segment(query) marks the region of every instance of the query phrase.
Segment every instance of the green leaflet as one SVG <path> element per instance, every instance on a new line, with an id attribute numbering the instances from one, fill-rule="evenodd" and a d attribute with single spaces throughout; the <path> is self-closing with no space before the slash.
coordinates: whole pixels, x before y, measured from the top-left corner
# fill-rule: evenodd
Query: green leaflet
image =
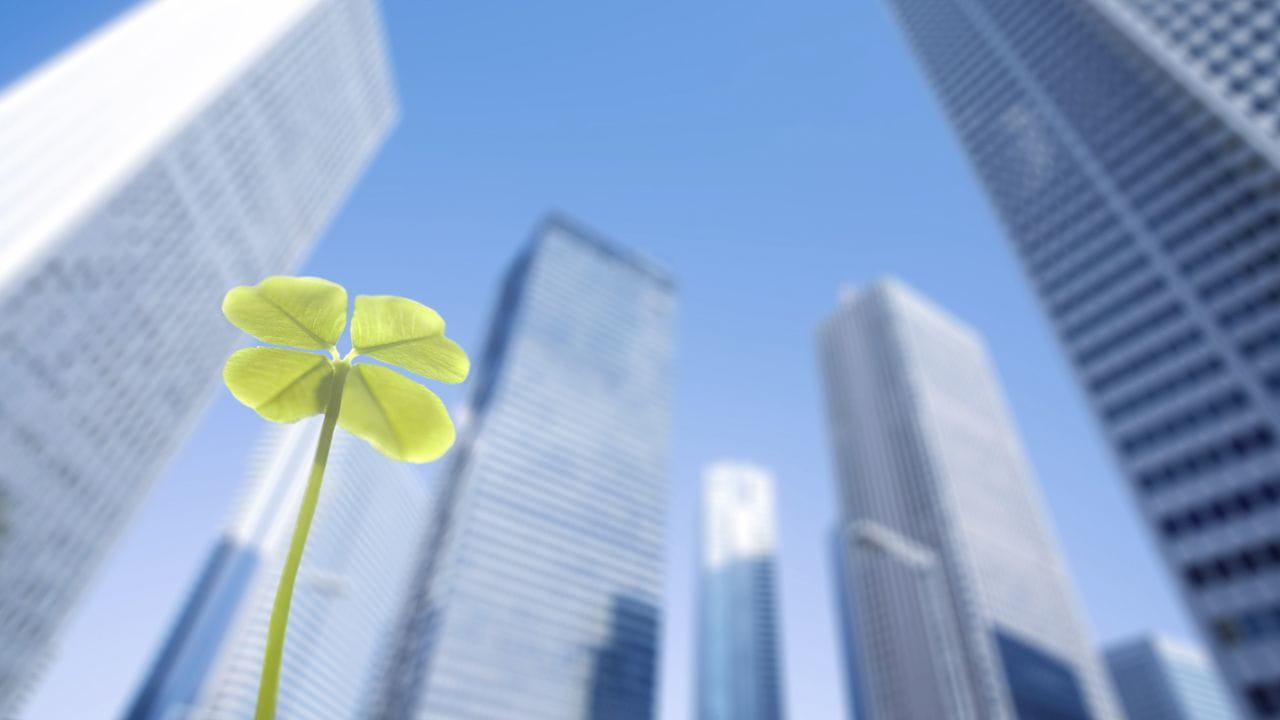
<path id="1" fill-rule="evenodd" d="M 347 312 L 347 293 L 342 286 L 320 278 L 272 276 L 253 286 L 235 287 L 226 294 L 222 308 L 225 316 L 238 327 L 258 339 L 268 343 L 309 349 L 326 350 L 336 345 L 346 324 Z"/>
<path id="2" fill-rule="evenodd" d="M 469 361 L 464 351 L 455 343 L 444 335 L 445 323 L 438 313 L 426 306 L 408 299 L 394 296 L 361 296 L 356 297 L 351 329 L 353 347 L 358 353 L 370 356 L 425 377 L 448 383 L 458 383 L 465 379 L 469 371 Z"/>
<path id="3" fill-rule="evenodd" d="M 455 431 L 443 402 L 428 389 L 389 368 L 367 364 L 354 365 L 347 379 L 337 425 L 367 441 L 383 454 L 397 460 L 422 463 L 437 459 L 453 444 Z"/>
<path id="4" fill-rule="evenodd" d="M 433 309 L 409 299 L 391 296 L 357 296 L 351 329 L 354 351 L 340 361 L 335 346 L 346 324 L 346 290 L 325 279 L 274 276 L 255 285 L 234 288 L 225 296 L 223 310 L 232 323 L 263 341 L 330 352 L 332 358 L 292 349 L 259 347 L 237 351 L 227 361 L 223 378 L 234 396 L 270 421 L 291 422 L 326 412 L 336 367 L 348 367 L 337 424 L 394 459 L 420 463 L 438 458 L 454 443 L 455 431 L 442 401 L 427 388 L 389 368 L 370 364 L 352 364 L 361 353 L 429 378 L 454 383 L 462 381 L 470 371 L 466 353 L 444 335 L 445 322 Z"/>
<path id="5" fill-rule="evenodd" d="M 255 410 L 263 417 L 273 422 L 290 423 L 324 412 L 328 398 L 333 375 L 333 365 L 329 358 L 316 354 L 279 348 L 253 347 L 237 351 L 228 360 L 224 368 L 224 382 L 236 399 Z"/>

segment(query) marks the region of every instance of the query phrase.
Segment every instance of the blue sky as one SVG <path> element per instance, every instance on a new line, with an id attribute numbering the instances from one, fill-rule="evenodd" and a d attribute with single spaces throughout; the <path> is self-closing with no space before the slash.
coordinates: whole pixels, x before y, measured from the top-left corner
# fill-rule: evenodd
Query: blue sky
<path id="1" fill-rule="evenodd" d="M 833 519 L 830 462 L 813 347 L 814 325 L 832 308 L 838 287 L 894 273 L 977 328 L 988 340 L 1092 625 L 1102 641 L 1154 628 L 1183 636 L 1190 630 L 1093 424 L 976 182 L 881 0 L 708 0 L 696 3 L 443 0 L 385 0 L 384 9 L 403 114 L 400 125 L 304 268 L 361 292 L 405 294 L 426 301 L 448 317 L 451 335 L 473 350 L 481 340 L 499 274 L 541 215 L 554 208 L 668 265 L 680 279 L 681 303 L 662 683 L 663 718 L 688 717 L 697 483 L 703 465 L 723 457 L 753 460 L 773 470 L 779 483 L 783 625 L 790 713 L 806 720 L 843 717 L 825 537 Z M 220 391 L 197 430 L 116 547 L 69 626 L 63 647 L 25 714 L 26 720 L 113 719 L 135 686 L 236 498 L 262 422 Z M 6 85 L 133 3 L 122 0 L 43 0 L 0 4 L 0 85 Z"/>

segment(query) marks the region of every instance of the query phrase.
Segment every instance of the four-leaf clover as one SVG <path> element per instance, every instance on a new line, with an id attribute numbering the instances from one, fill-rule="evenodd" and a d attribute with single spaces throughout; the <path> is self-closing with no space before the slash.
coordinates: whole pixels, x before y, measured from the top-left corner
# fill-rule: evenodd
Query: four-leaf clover
<path id="1" fill-rule="evenodd" d="M 290 423 L 325 412 L 331 401 L 341 402 L 336 424 L 393 459 L 419 463 L 437 459 L 452 445 L 456 431 L 442 402 L 433 392 L 397 371 L 378 364 L 353 362 L 365 356 L 447 384 L 461 382 L 469 372 L 469 359 L 460 347 L 445 336 L 445 322 L 433 309 L 411 300 L 392 296 L 357 296 L 351 326 L 352 351 L 341 357 L 336 347 L 347 323 L 348 294 L 342 286 L 319 278 L 274 276 L 255 285 L 234 288 L 224 297 L 223 312 L 233 324 L 261 341 L 282 347 L 251 347 L 237 351 L 226 361 L 224 380 L 234 397 L 272 422 Z"/>
<path id="2" fill-rule="evenodd" d="M 462 349 L 444 335 L 445 322 L 434 310 L 412 300 L 390 296 L 357 296 L 351 326 L 352 350 L 341 356 L 336 347 L 347 323 L 348 296 L 344 287 L 320 278 L 273 276 L 253 286 L 236 287 L 226 294 L 222 311 L 234 325 L 273 347 L 251 347 L 234 352 L 224 367 L 224 380 L 232 395 L 270 421 L 289 423 L 320 414 L 324 415 L 313 463 L 282 572 L 269 622 L 255 720 L 274 720 L 288 615 L 295 581 L 316 507 L 335 428 L 340 426 L 393 459 L 421 463 L 439 458 L 454 442 L 455 430 L 443 403 L 434 393 L 391 367 L 355 360 L 365 356 L 428 378 L 450 383 L 462 382 L 469 372 L 469 361 Z"/>

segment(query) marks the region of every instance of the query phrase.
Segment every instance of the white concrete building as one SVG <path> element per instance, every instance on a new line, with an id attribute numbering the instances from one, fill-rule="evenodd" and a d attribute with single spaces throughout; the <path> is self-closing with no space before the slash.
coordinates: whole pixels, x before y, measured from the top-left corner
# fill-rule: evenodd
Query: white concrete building
<path id="1" fill-rule="evenodd" d="M 837 477 L 842 535 L 839 539 L 851 683 L 860 720 L 1026 720 L 1048 717 L 1064 720 L 1116 720 L 1119 716 L 1107 678 L 1099 662 L 982 340 L 970 329 L 892 279 L 846 295 L 819 331 L 819 345 Z"/>
<path id="2" fill-rule="evenodd" d="M 0 94 L 0 386 L 0 500 L 7 528 L 0 538 L 0 716 L 9 716 L 54 647 L 60 628 L 88 580 L 212 394 L 223 362 L 241 335 L 220 314 L 221 295 L 230 287 L 294 269 L 327 225 L 395 120 L 396 108 L 376 5 L 369 0 L 156 0 L 145 2 Z"/>

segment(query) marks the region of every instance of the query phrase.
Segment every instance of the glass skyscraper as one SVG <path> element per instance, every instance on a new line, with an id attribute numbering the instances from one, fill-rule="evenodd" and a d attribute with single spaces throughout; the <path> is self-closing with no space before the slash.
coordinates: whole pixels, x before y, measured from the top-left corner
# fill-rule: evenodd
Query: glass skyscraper
<path id="1" fill-rule="evenodd" d="M 1259 718 L 1280 717 L 1280 125 L 1280 6 L 1268 0 L 892 0 L 893 6 L 988 191 L 1161 551 L 1236 696 Z"/>
<path id="2" fill-rule="evenodd" d="M 415 592 L 399 635 L 402 639 L 378 717 L 384 720 L 462 720 L 500 718 L 528 720 L 647 720 L 652 717 L 661 605 L 665 497 L 676 296 L 672 279 L 663 269 L 558 217 L 543 223 L 507 275 L 473 382 L 464 429 L 441 484 L 431 538 L 425 543 Z"/>
<path id="3" fill-rule="evenodd" d="M 316 515 L 294 591 L 281 672 L 278 713 L 281 720 L 329 720 L 367 717 L 384 676 L 401 612 L 416 570 L 417 547 L 426 533 L 430 502 L 426 487 L 412 466 L 387 459 L 362 440 L 339 431 L 334 439 Z M 273 428 L 257 459 L 254 476 L 236 519 L 217 543 L 123 720 L 253 720 L 269 620 L 281 571 L 310 469 L 320 428 L 320 417 L 286 427 Z"/>
<path id="4" fill-rule="evenodd" d="M 697 705 L 697 720 L 780 720 L 785 717 L 776 582 L 776 537 L 774 480 L 762 469 L 743 463 L 721 462 L 709 466 L 704 473 L 702 517 L 702 563 L 699 586 Z"/>
<path id="5" fill-rule="evenodd" d="M 1105 656 L 1115 686 L 1129 720 L 1239 720 L 1235 710 L 1226 688 L 1209 658 L 1197 648 L 1165 637 L 1145 636 L 1106 647 Z"/>
<path id="6" fill-rule="evenodd" d="M 369 0 L 161 0 L 145 3 L 0 94 L 0 386 L 0 508 L 5 528 L 0 538 L 0 716 L 9 717 L 54 648 L 60 627 L 88 580 L 208 400 L 218 380 L 221 365 L 241 335 L 219 313 L 225 289 L 294 268 L 324 228 L 389 130 L 396 111 L 376 6 Z"/>
<path id="7" fill-rule="evenodd" d="M 878 720 L 1119 720 L 1107 678 L 1096 656 L 981 337 L 896 281 L 888 280 L 846 294 L 819 331 L 819 348 L 836 469 L 841 521 L 837 548 L 852 689 L 859 718 Z"/>

